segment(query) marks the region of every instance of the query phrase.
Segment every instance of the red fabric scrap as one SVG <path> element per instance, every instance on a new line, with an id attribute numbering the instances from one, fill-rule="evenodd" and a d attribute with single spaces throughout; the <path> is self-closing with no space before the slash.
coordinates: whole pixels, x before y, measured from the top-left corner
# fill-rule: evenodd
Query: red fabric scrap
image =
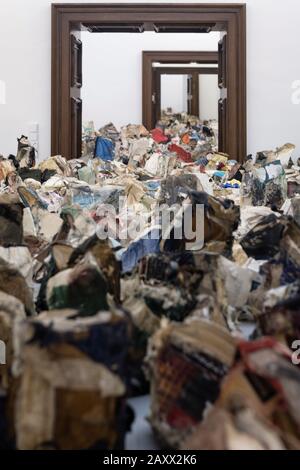
<path id="1" fill-rule="evenodd" d="M 191 153 L 190 153 L 186 151 L 181 147 L 175 144 L 171 144 L 168 148 L 170 152 L 172 152 L 176 153 L 179 158 L 186 163 L 193 163 L 193 161 L 191 157 Z"/>
<path id="2" fill-rule="evenodd" d="M 181 409 L 181 408 L 174 405 L 168 413 L 166 418 L 167 422 L 172 428 L 179 429 L 184 429 L 189 428 L 196 425 L 197 424 L 197 420 L 190 416 Z"/>
<path id="3" fill-rule="evenodd" d="M 159 144 L 168 142 L 168 137 L 166 137 L 164 133 L 161 129 L 157 128 L 156 128 L 151 131 L 151 135 L 154 141 Z"/>

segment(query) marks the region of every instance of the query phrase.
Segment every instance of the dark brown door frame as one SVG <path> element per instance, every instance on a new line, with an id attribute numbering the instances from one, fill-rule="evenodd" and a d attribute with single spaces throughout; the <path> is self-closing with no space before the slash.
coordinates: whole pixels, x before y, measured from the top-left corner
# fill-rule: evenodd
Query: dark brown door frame
<path id="1" fill-rule="evenodd" d="M 112 4 L 52 4 L 52 116 L 51 120 L 52 128 L 51 134 L 52 154 L 61 154 L 67 158 L 71 158 L 71 111 L 70 100 L 71 78 L 71 59 L 70 34 L 72 30 L 86 29 L 84 24 L 97 25 L 105 25 L 110 30 L 128 28 L 128 24 L 137 30 L 147 30 L 147 25 L 154 24 L 157 31 L 165 31 L 171 28 L 183 31 L 191 27 L 195 30 L 201 28 L 219 31 L 226 31 L 228 36 L 227 55 L 227 91 L 228 95 L 227 110 L 227 151 L 233 158 L 244 159 L 246 155 L 246 5 L 241 4 Z M 148 122 L 149 114 L 144 117 L 144 123 Z M 151 72 L 146 80 L 152 80 Z M 149 83 L 144 85 L 149 88 Z"/>
<path id="2" fill-rule="evenodd" d="M 214 75 L 218 75 L 218 68 L 216 67 L 212 68 L 206 67 L 156 67 L 156 69 L 159 73 L 160 75 L 167 74 L 171 74 L 169 75 L 176 74 L 174 75 L 181 74 L 186 75 L 194 73 L 198 73 L 199 75 L 203 74 L 207 75 L 210 74 Z"/>
<path id="3" fill-rule="evenodd" d="M 155 104 L 156 110 L 155 115 L 155 119 L 152 120 L 152 126 L 153 128 L 157 121 L 156 116 L 160 114 L 161 110 L 161 75 L 190 75 L 192 79 L 192 89 L 191 91 L 192 97 L 190 105 L 191 109 L 190 113 L 194 116 L 199 116 L 200 109 L 199 108 L 199 75 L 218 75 L 218 68 L 200 67 L 154 67 L 153 73 L 157 73 L 157 86 L 160 88 L 155 90 Z"/>
<path id="4" fill-rule="evenodd" d="M 143 51 L 143 84 L 149 83 L 144 74 L 149 72 L 149 62 L 151 62 L 152 84 L 152 89 L 148 90 L 143 86 L 143 123 L 148 129 L 152 129 L 160 118 L 161 108 L 161 75 L 166 74 L 193 75 L 192 85 L 193 89 L 192 94 L 195 97 L 190 104 L 191 109 L 189 114 L 193 114 L 195 116 L 199 116 L 199 74 L 218 74 L 218 67 L 214 68 L 204 67 L 193 67 L 189 64 L 192 62 L 198 64 L 218 64 L 219 52 L 175 51 Z M 149 123 L 147 120 L 147 112 L 151 101 L 151 119 Z M 186 65 L 183 67 L 177 67 L 175 66 L 167 67 L 162 66 L 173 63 Z M 153 66 L 155 62 L 160 62 L 160 66 Z"/>
<path id="5" fill-rule="evenodd" d="M 154 67 L 153 63 L 168 64 L 184 64 L 188 66 L 191 62 L 199 64 L 218 64 L 218 60 L 219 56 L 218 52 L 210 51 L 143 51 L 142 57 L 143 77 L 143 92 L 142 96 L 143 118 L 143 123 L 147 129 L 153 128 L 159 119 L 160 111 L 158 108 L 155 97 L 157 90 L 159 90 L 158 102 L 160 99 L 160 89 L 159 84 L 160 78 L 159 73 L 153 73 L 153 70 L 158 71 L 161 67 Z M 151 80 L 148 78 L 151 74 Z"/>

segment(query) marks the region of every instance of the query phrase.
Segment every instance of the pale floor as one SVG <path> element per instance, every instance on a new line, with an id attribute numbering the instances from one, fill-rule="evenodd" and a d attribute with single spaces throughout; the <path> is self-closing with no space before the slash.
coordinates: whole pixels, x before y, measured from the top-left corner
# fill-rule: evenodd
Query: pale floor
<path id="1" fill-rule="evenodd" d="M 126 440 L 126 450 L 159 450 L 159 446 L 154 437 L 150 424 L 146 419 L 149 414 L 150 404 L 150 395 L 146 396 L 143 396 L 131 399 L 129 401 L 130 406 L 134 409 L 135 415 L 135 419 L 134 423 L 132 427 L 132 431 L 127 435 Z"/>

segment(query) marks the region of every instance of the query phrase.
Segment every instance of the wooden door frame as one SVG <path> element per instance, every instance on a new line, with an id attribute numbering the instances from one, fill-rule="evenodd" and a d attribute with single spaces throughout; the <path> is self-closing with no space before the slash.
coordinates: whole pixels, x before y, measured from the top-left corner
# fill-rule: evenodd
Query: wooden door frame
<path id="1" fill-rule="evenodd" d="M 218 52 L 211 52 L 204 51 L 200 52 L 172 51 L 143 51 L 143 123 L 148 128 L 154 128 L 160 114 L 161 101 L 160 84 L 155 83 L 154 76 L 156 72 L 157 80 L 160 80 L 162 74 L 174 74 L 193 75 L 198 73 L 198 80 L 200 74 L 219 74 L 218 67 L 214 68 L 205 67 L 205 64 L 218 64 Z M 192 114 L 199 115 L 199 110 L 198 85 L 196 85 L 196 90 L 192 93 L 196 95 L 197 105 L 192 106 L 193 111 Z M 150 68 L 152 76 L 151 89 L 147 89 L 144 84 L 149 82 L 144 75 L 149 73 Z M 150 105 L 151 117 L 149 123 L 146 119 L 149 104 Z M 176 65 L 168 67 L 163 66 L 168 64 L 182 64 L 186 66 L 182 67 L 177 67 Z M 199 64 L 204 64 L 203 67 L 192 67 L 191 62 Z M 158 98 L 157 102 L 153 104 L 153 96 L 154 92 Z M 158 66 L 153 66 L 157 62 L 161 64 Z"/>
<path id="2" fill-rule="evenodd" d="M 200 67 L 179 67 L 174 66 L 170 67 L 154 67 L 153 69 L 157 74 L 160 81 L 162 75 L 191 75 L 193 83 L 193 89 L 192 96 L 193 94 L 192 105 L 192 109 L 191 114 L 199 117 L 200 113 L 199 96 L 199 75 L 218 75 L 218 68 Z M 156 115 L 160 114 L 161 106 L 161 84 L 159 85 L 160 91 L 156 95 L 159 99 L 157 100 L 156 107 L 159 111 L 158 113 L 156 110 Z M 152 122 L 153 125 L 153 119 Z"/>
<path id="3" fill-rule="evenodd" d="M 232 158 L 243 160 L 246 154 L 246 4 L 240 4 L 147 4 L 72 4 L 52 4 L 52 57 L 51 140 L 51 148 L 52 154 L 61 154 L 67 158 L 71 158 L 70 101 L 70 33 L 72 29 L 84 29 L 84 24 L 101 25 L 105 24 L 126 26 L 131 24 L 146 25 L 151 23 L 161 28 L 179 25 L 183 29 L 191 26 L 196 29 L 204 26 L 211 25 L 212 29 L 218 31 L 226 31 L 228 38 L 228 48 L 227 63 L 229 72 L 228 77 L 227 149 Z M 148 115 L 144 115 L 144 123 L 148 122 Z M 151 80 L 151 73 L 146 80 Z M 150 87 L 146 82 L 145 87 Z"/>
<path id="4" fill-rule="evenodd" d="M 199 75 L 210 75 L 208 74 L 218 75 L 218 68 L 200 67 L 157 67 L 157 72 L 158 70 L 160 75 L 165 74 L 171 74 L 169 75 L 175 74 L 175 75 L 179 74 L 186 75 L 199 72 Z"/>

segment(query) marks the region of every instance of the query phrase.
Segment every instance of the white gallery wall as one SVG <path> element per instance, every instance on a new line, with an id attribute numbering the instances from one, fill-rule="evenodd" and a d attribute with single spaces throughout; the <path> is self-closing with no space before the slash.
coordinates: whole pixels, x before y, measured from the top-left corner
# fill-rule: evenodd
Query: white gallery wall
<path id="1" fill-rule="evenodd" d="M 187 112 L 187 85 L 188 75 L 179 75 L 175 74 L 173 75 L 161 75 L 161 110 L 166 110 L 170 108 L 176 113 Z"/>
<path id="2" fill-rule="evenodd" d="M 220 91 L 218 87 L 218 74 L 200 74 L 199 77 L 199 115 L 201 120 L 213 119 L 218 120 L 218 103 L 220 96 Z"/>
<path id="3" fill-rule="evenodd" d="M 300 155 L 300 61 L 298 57 L 300 48 L 300 0 L 285 0 L 284 4 L 278 0 L 251 0 L 239 1 L 235 3 L 247 3 L 247 50 L 248 151 L 252 152 L 280 145 L 287 141 L 296 143 Z M 27 133 L 30 121 L 39 123 L 40 139 L 40 157 L 44 158 L 50 155 L 51 71 L 51 0 L 0 0 L 0 81 L 5 84 L 5 100 L 1 96 L 0 105 L 0 153 L 6 154 L 16 152 L 16 137 L 22 133 Z M 75 0 L 56 0 L 57 3 L 81 3 Z M 216 3 L 231 3 L 235 0 L 217 0 Z M 148 0 L 144 3 L 161 3 L 163 0 Z M 192 3 L 193 0 L 180 0 L 178 3 Z M 164 0 L 166 3 L 177 3 L 178 0 Z M 209 0 L 202 2 L 198 0 L 194 3 L 210 3 Z M 2 95 L 4 85 L 1 85 Z M 99 84 L 101 76 L 99 72 Z M 294 92 L 294 103 L 292 98 Z"/>
<path id="4" fill-rule="evenodd" d="M 155 50 L 174 51 L 179 50 L 183 51 L 188 50 L 217 51 L 220 32 L 212 32 L 208 34 L 157 34 L 153 32 L 137 33 L 100 33 L 83 32 L 82 36 L 83 48 L 83 81 L 84 85 L 82 90 L 83 108 L 83 121 L 94 121 L 96 129 L 111 121 L 118 127 L 131 123 L 142 123 L 142 52 Z M 162 97 L 168 96 L 167 102 L 172 97 L 172 101 L 177 108 L 183 111 L 183 78 L 175 77 L 168 79 L 169 87 L 163 84 Z M 182 89 L 178 88 L 182 82 Z M 166 103 L 162 103 L 164 109 Z"/>

